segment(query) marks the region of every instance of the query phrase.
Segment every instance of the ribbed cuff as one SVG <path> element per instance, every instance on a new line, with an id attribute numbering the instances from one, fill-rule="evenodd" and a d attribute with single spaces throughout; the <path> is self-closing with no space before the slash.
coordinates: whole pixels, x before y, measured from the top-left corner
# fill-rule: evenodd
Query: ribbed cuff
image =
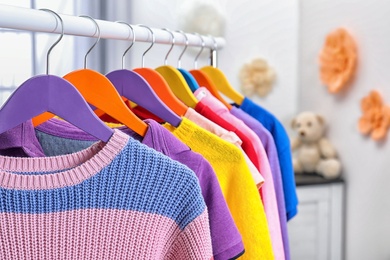
<path id="1" fill-rule="evenodd" d="M 229 248 L 217 254 L 214 254 L 214 259 L 216 260 L 235 259 L 236 259 L 241 256 L 244 252 L 244 246 L 242 240 L 237 243 Z"/>

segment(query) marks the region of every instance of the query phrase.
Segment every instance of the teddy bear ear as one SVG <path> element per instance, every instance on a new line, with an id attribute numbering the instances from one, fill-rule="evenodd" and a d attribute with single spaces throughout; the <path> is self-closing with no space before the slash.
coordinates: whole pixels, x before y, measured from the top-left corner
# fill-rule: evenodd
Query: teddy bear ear
<path id="1" fill-rule="evenodd" d="M 294 118 L 291 122 L 291 126 L 294 130 L 296 123 L 296 119 Z"/>
<path id="2" fill-rule="evenodd" d="M 317 119 L 320 123 L 322 125 L 324 125 L 325 121 L 323 117 L 320 115 L 316 115 Z"/>

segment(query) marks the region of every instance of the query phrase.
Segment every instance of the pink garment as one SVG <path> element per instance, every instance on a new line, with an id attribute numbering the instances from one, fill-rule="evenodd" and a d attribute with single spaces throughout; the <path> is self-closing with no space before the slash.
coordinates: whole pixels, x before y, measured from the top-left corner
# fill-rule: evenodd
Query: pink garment
<path id="1" fill-rule="evenodd" d="M 232 124 L 233 124 L 243 132 L 252 142 L 255 148 L 260 167 L 259 171 L 261 172 L 265 181 L 260 191 L 269 227 L 271 237 L 273 252 L 274 250 L 275 259 L 285 259 L 283 242 L 281 232 L 279 215 L 273 178 L 271 171 L 270 166 L 266 152 L 258 136 L 241 120 L 232 115 L 228 109 L 204 87 L 200 87 L 194 93 L 198 100 L 204 105 L 208 107 L 221 117 Z"/>
<path id="2" fill-rule="evenodd" d="M 208 212 L 201 193 L 199 182 L 194 173 L 188 168 L 115 129 L 113 134 L 107 143 L 99 142 L 79 152 L 51 157 L 41 157 L 27 158 L 0 156 L 0 239 L 0 259 L 212 259 L 212 250 Z"/>
<path id="3" fill-rule="evenodd" d="M 249 169 L 258 189 L 260 189 L 264 182 L 264 178 L 259 171 L 254 165 L 247 155 L 245 153 L 241 147 L 242 142 L 240 138 L 234 133 L 223 128 L 201 115 L 191 108 L 189 108 L 184 116 L 185 117 L 195 123 L 199 126 L 212 133 L 216 135 L 222 139 L 231 143 L 238 147 L 242 152 L 244 156 Z"/>
<path id="4" fill-rule="evenodd" d="M 137 211 L 130 211 L 114 209 L 81 209 L 74 211 L 66 211 L 41 214 L 0 213 L 0 223 L 6 223 L 14 233 L 8 234 L 6 229 L 2 230 L 4 236 L 14 236 L 14 243 L 7 243 L 7 239 L 0 245 L 1 259 L 39 259 L 128 259 L 128 257 L 137 255 L 141 258 L 160 259 L 162 255 L 166 255 L 166 259 L 189 259 L 195 255 L 188 247 L 182 245 L 190 240 L 194 245 L 198 244 L 197 239 L 202 239 L 195 230 L 201 230 L 205 228 L 202 222 L 208 221 L 206 210 L 195 219 L 182 231 L 172 219 L 160 215 Z M 162 243 L 156 243 L 152 250 L 143 250 L 147 245 L 141 243 L 145 234 L 157 234 L 152 241 L 165 241 L 167 237 L 176 238 L 176 242 L 169 241 L 172 245 L 171 250 Z M 20 228 L 20 223 L 26 223 L 27 218 L 31 223 L 47 223 L 47 225 L 38 225 L 33 228 Z M 161 232 L 155 232 L 156 226 Z M 16 248 L 23 248 L 19 252 Z M 138 252 L 144 252 L 141 256 Z"/>

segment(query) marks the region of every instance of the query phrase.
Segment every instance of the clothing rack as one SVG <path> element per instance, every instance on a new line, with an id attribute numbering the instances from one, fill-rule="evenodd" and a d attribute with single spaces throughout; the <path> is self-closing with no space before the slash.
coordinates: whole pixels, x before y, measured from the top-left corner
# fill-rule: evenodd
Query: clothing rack
<path id="1" fill-rule="evenodd" d="M 61 33 L 61 28 L 60 23 L 56 17 L 51 13 L 39 10 L 5 5 L 0 5 L 0 28 L 16 29 L 28 31 L 52 33 Z M 64 24 L 64 34 L 67 35 L 91 37 L 97 37 L 98 35 L 94 24 L 88 19 L 82 17 L 60 14 Z M 132 36 L 129 27 L 124 24 L 108 21 L 95 19 L 99 27 L 101 33 L 100 37 L 103 39 L 132 40 Z M 211 49 L 212 64 L 216 64 L 216 52 L 212 49 L 222 49 L 225 44 L 224 38 L 219 37 L 215 37 L 216 45 L 211 37 L 203 36 L 205 47 Z M 152 42 L 152 37 L 150 31 L 146 28 L 137 26 L 133 26 L 136 35 L 135 42 Z M 171 34 L 161 29 L 151 28 L 155 35 L 155 43 L 162 44 L 172 44 Z M 188 46 L 198 47 L 202 47 L 202 42 L 199 37 L 193 34 L 187 33 L 188 41 Z M 180 33 L 172 31 L 175 38 L 175 45 L 186 45 L 186 38 Z"/>

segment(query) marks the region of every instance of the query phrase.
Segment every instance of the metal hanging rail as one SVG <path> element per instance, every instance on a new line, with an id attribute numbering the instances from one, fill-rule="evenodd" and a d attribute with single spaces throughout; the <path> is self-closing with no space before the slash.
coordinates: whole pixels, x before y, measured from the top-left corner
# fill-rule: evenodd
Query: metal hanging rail
<path id="1" fill-rule="evenodd" d="M 61 27 L 58 20 L 51 14 L 47 12 L 38 10 L 4 5 L 0 5 L 0 28 L 16 29 L 28 31 L 54 33 L 61 33 Z M 63 20 L 64 24 L 64 34 L 68 35 L 92 37 L 97 37 L 95 25 L 89 20 L 81 17 L 59 14 Z M 114 22 L 96 19 L 101 32 L 101 38 L 108 39 L 127 40 L 131 39 L 129 27 L 123 24 Z M 136 37 L 136 41 L 141 42 L 151 42 L 152 38 L 151 33 L 144 27 L 134 26 Z M 155 34 L 156 43 L 163 44 L 171 44 L 171 35 L 162 29 L 152 28 Z M 216 37 L 216 45 L 211 37 L 204 36 L 205 47 L 212 49 L 216 46 L 221 50 L 225 44 L 224 38 Z M 189 33 L 185 33 L 189 41 L 188 46 L 202 47 L 202 43 L 198 36 Z M 175 45 L 185 45 L 187 39 L 180 33 L 174 31 Z"/>

